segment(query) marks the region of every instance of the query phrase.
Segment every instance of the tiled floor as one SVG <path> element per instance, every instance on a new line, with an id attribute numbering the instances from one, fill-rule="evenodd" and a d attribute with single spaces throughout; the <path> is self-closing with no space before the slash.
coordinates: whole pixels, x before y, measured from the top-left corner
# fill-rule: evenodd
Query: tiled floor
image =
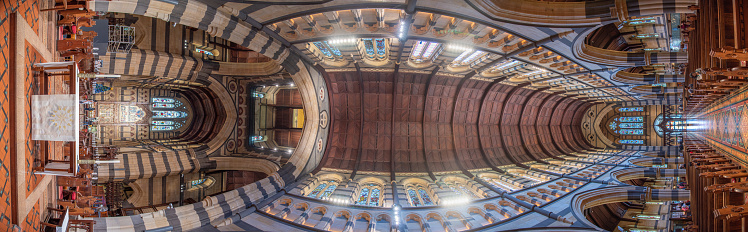
<path id="1" fill-rule="evenodd" d="M 27 173 L 26 179 L 27 183 L 27 189 L 26 196 L 27 198 L 37 186 L 41 180 L 43 176 L 35 175 L 30 171 L 33 167 L 36 154 L 34 152 L 34 145 L 31 139 L 31 114 L 30 110 L 31 106 L 31 100 L 30 96 L 33 94 L 32 83 L 34 79 L 32 70 L 33 64 L 46 62 L 37 51 L 30 44 L 26 43 L 25 50 L 26 54 L 25 69 L 25 88 L 27 97 L 26 106 L 26 114 L 25 125 L 27 133 L 26 135 L 26 162 L 25 162 Z"/>
<path id="2" fill-rule="evenodd" d="M 21 225 L 22 231 L 26 232 L 35 231 L 39 231 L 40 229 L 40 225 L 39 223 L 40 219 L 39 208 L 40 206 L 38 200 L 30 212 L 26 217 L 23 224 Z"/>
<path id="3" fill-rule="evenodd" d="M 9 16 L 14 12 L 19 12 L 25 19 L 30 26 L 38 33 L 39 6 L 36 0 L 2 0 L 2 4 L 0 4 L 0 16 L 0 33 L 3 37 L 0 40 L 0 58 L 5 65 L 0 65 L 0 92 L 4 93 L 0 98 L 0 183 L 0 231 L 10 231 L 12 227 L 11 222 L 11 202 L 10 195 L 12 190 L 10 180 L 10 165 L 9 142 L 8 117 L 9 101 L 7 92 L 9 83 L 9 77 L 8 62 L 10 58 L 9 49 L 9 28 L 10 23 Z M 33 229 L 23 231 L 34 231 Z"/>
<path id="4" fill-rule="evenodd" d="M 716 102 L 704 111 L 704 115 L 700 118 L 705 121 L 706 127 L 701 135 L 707 138 L 707 142 L 719 149 L 723 149 L 727 153 L 733 156 L 739 160 L 748 161 L 748 88 L 744 88 L 717 102 Z"/>
<path id="5" fill-rule="evenodd" d="M 10 16 L 17 11 L 38 36 L 45 37 L 50 33 L 40 32 L 44 17 L 40 17 L 40 2 L 45 0 L 0 0 L 0 37 L 0 57 L 3 63 L 0 67 L 0 92 L 4 93 L 0 97 L 0 232 L 13 230 L 11 216 L 11 193 L 15 189 L 11 189 L 10 176 L 11 169 L 10 164 L 9 122 L 8 117 L 9 113 L 9 103 L 8 86 L 10 82 L 9 69 L 9 60 L 13 58 L 9 54 L 10 40 Z M 44 62 L 39 52 L 27 44 L 25 51 L 27 59 L 23 62 L 26 67 L 24 75 L 25 91 L 29 100 L 32 92 L 32 74 L 30 68 L 33 63 Z M 38 200 L 20 225 L 20 231 L 38 231 L 40 217 L 39 210 L 41 206 Z M 27 141 L 25 149 L 26 157 L 26 162 L 18 165 L 25 165 L 26 170 L 30 170 L 33 165 L 34 155 L 31 148 L 33 147 L 30 142 L 30 115 L 27 110 L 26 117 L 22 122 L 29 134 L 23 135 Z M 26 176 L 26 195 L 18 196 L 24 198 L 39 185 L 41 177 L 28 172 Z M 30 109 L 30 101 L 27 101 L 23 108 Z M 50 39 L 44 38 L 43 41 L 51 41 Z"/>

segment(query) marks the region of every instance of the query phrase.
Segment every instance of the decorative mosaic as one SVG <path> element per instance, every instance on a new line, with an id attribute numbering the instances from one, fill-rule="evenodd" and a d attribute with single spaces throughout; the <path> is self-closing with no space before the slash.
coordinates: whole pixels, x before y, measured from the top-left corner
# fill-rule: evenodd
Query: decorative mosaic
<path id="1" fill-rule="evenodd" d="M 746 105 L 748 98 L 748 92 L 745 87 L 735 93 L 713 104 L 703 112 L 699 118 L 704 121 L 706 128 L 701 135 L 707 138 L 712 145 L 722 147 L 722 149 L 737 151 L 742 154 L 730 151 L 730 155 L 741 160 L 743 164 L 748 160 L 748 143 L 748 129 L 748 105 Z"/>
<path id="2" fill-rule="evenodd" d="M 12 58 L 9 50 L 10 34 L 10 17 L 14 12 L 18 12 L 26 21 L 34 31 L 38 33 L 39 4 L 35 1 L 25 0 L 3 0 L 0 4 L 0 10 L 4 13 L 0 13 L 0 35 L 4 35 L 0 40 L 0 58 L 5 65 L 0 65 L 0 91 L 7 93 L 10 81 L 8 61 Z M 8 94 L 0 95 L 0 103 L 2 112 L 0 115 L 0 128 L 4 128 L 0 135 L 0 228 L 7 228 L 1 231 L 10 231 L 11 226 L 11 201 L 10 197 L 11 193 L 10 172 L 10 158 L 9 136 L 8 123 L 9 103 Z M 33 230 L 23 230 L 26 231 L 35 231 Z"/>
<path id="3" fill-rule="evenodd" d="M 26 99 L 25 108 L 27 111 L 24 125 L 27 132 L 25 136 L 26 145 L 25 148 L 26 160 L 25 158 L 26 182 L 27 186 L 26 191 L 26 197 L 28 197 L 42 179 L 42 176 L 33 174 L 30 170 L 33 168 L 36 155 L 33 149 L 34 144 L 31 139 L 31 96 L 33 93 L 32 85 L 33 77 L 32 67 L 34 63 L 42 63 L 47 61 L 42 59 L 41 54 L 28 43 L 25 43 L 26 60 L 25 63 L 25 85 Z"/>

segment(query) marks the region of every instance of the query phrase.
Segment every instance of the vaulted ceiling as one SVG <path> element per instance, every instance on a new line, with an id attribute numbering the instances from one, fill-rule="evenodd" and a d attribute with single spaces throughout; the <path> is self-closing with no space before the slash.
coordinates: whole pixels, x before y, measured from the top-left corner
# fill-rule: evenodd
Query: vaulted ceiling
<path id="1" fill-rule="evenodd" d="M 526 86 L 483 81 L 431 74 L 409 73 L 399 73 L 397 79 L 393 78 L 395 74 L 390 72 L 354 72 L 328 72 L 331 95 L 332 135 L 328 152 L 321 165 L 325 168 L 339 170 L 365 172 L 391 172 L 430 173 L 480 169 L 546 159 L 591 148 L 582 137 L 580 122 L 588 103 Z"/>
<path id="2" fill-rule="evenodd" d="M 639 63 L 628 61 L 628 54 L 608 53 L 612 51 L 647 48 L 648 44 L 631 36 L 640 32 L 628 22 L 601 27 L 571 28 L 519 25 L 492 19 L 480 14 L 480 9 L 461 1 L 423 0 L 350 3 L 339 1 L 300 2 L 288 3 L 227 2 L 223 6 L 231 15 L 270 35 L 267 40 L 253 40 L 254 31 L 242 40 L 265 45 L 257 52 L 265 54 L 278 41 L 311 64 L 324 76 L 326 90 L 330 95 L 330 133 L 326 143 L 320 167 L 347 172 L 390 173 L 430 173 L 455 172 L 540 161 L 595 148 L 586 142 L 581 129 L 585 110 L 592 104 L 637 101 L 643 93 L 631 92 L 632 84 L 613 80 L 612 75 L 624 67 Z M 599 50 L 604 57 L 579 58 L 577 46 L 585 43 Z M 603 61 L 610 57 L 625 60 L 611 65 Z M 219 33 L 220 27 L 207 26 L 207 33 Z M 280 57 L 285 50 L 279 49 L 271 57 Z"/>
<path id="3" fill-rule="evenodd" d="M 437 74 L 460 77 L 471 75 L 473 79 L 491 81 L 505 77 L 512 77 L 512 81 L 519 84 L 531 82 L 534 87 L 552 87 L 554 91 L 569 91 L 573 94 L 593 98 L 600 101 L 622 101 L 637 100 L 627 89 L 628 85 L 619 85 L 608 79 L 607 69 L 581 62 L 569 52 L 572 38 L 565 42 L 551 46 L 547 45 L 568 35 L 574 37 L 577 33 L 571 29 L 555 28 L 525 30 L 521 27 L 482 20 L 474 15 L 464 15 L 445 9 L 440 10 L 419 6 L 415 13 L 407 14 L 403 4 L 396 1 L 392 3 L 338 5 L 333 2 L 319 5 L 312 4 L 307 7 L 237 3 L 229 3 L 225 5 L 240 10 L 277 34 L 305 55 L 310 61 L 315 62 L 328 72 L 346 72 L 358 69 L 368 72 L 412 72 L 429 73 L 437 67 L 442 67 Z M 618 38 L 617 32 L 613 37 Z"/>
<path id="4" fill-rule="evenodd" d="M 238 9 L 281 37 L 324 72 L 330 99 L 331 132 L 320 168 L 337 171 L 387 174 L 396 173 L 433 173 L 455 172 L 540 161 L 592 148 L 583 137 L 581 121 L 587 108 L 597 102 L 631 101 L 638 99 L 629 92 L 629 85 L 620 85 L 609 79 L 612 69 L 580 61 L 570 51 L 578 29 L 527 27 L 500 23 L 450 11 L 420 6 L 411 14 L 403 3 L 382 3 L 341 5 L 332 3 L 312 4 L 307 7 L 237 3 L 226 3 L 230 7 Z M 613 24 L 594 33 L 594 46 L 616 50 L 627 49 L 628 42 Z"/>

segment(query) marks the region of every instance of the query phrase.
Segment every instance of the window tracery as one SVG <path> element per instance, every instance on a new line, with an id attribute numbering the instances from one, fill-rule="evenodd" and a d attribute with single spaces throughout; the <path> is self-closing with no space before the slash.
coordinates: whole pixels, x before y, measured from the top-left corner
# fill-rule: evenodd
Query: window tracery
<path id="1" fill-rule="evenodd" d="M 681 114 L 675 114 L 670 117 L 674 120 L 668 120 L 667 122 L 663 123 L 665 119 L 662 113 L 655 118 L 654 124 L 653 122 L 655 131 L 659 136 L 663 136 L 665 130 L 669 130 L 672 135 L 679 135 L 682 131 L 686 129 L 687 123 L 683 120 L 681 120 L 682 116 Z"/>
<path id="2" fill-rule="evenodd" d="M 205 178 L 201 178 L 203 179 L 193 180 L 190 182 L 192 186 L 198 185 L 204 183 L 207 179 Z"/>
<path id="3" fill-rule="evenodd" d="M 468 50 L 462 53 L 456 58 L 452 61 L 452 66 L 457 67 L 461 66 L 470 65 L 481 61 L 487 58 L 487 53 L 482 51 L 478 51 Z"/>
<path id="4" fill-rule="evenodd" d="M 206 176 L 203 178 L 189 181 L 187 186 L 187 190 L 190 191 L 198 189 L 211 187 L 217 181 L 211 176 Z"/>
<path id="5" fill-rule="evenodd" d="M 413 206 L 429 206 L 434 205 L 430 195 L 428 193 L 422 186 L 418 185 L 416 186 L 409 186 L 406 191 L 408 195 L 409 201 L 412 207 Z"/>
<path id="6" fill-rule="evenodd" d="M 309 193 L 305 196 L 312 198 L 323 199 L 330 196 L 332 193 L 337 187 L 337 182 L 334 180 L 330 180 L 326 181 L 321 182 Z"/>
<path id="7" fill-rule="evenodd" d="M 152 119 L 162 119 L 160 120 L 151 120 L 151 131 L 170 131 L 175 130 L 181 128 L 182 123 L 174 121 L 172 119 L 180 119 L 185 118 L 189 115 L 185 112 L 176 110 L 156 110 L 151 112 L 153 113 Z M 174 109 L 183 106 L 183 103 L 180 101 L 172 98 L 158 97 L 152 97 L 151 100 L 151 105 L 153 109 Z"/>
<path id="8" fill-rule="evenodd" d="M 152 98 L 152 102 L 155 103 L 174 103 L 175 101 L 174 99 L 170 98 Z"/>
<path id="9" fill-rule="evenodd" d="M 333 54 L 335 56 L 342 56 L 342 54 L 338 48 L 328 43 L 328 41 L 323 41 L 319 42 L 313 42 L 313 44 L 317 47 L 319 51 L 329 58 L 333 58 Z"/>
<path id="10" fill-rule="evenodd" d="M 644 144 L 644 140 L 619 140 L 619 143 L 622 144 Z"/>
<path id="11" fill-rule="evenodd" d="M 423 41 L 419 41 L 414 44 L 413 50 L 410 56 L 411 62 L 418 63 L 423 63 L 428 62 L 432 60 L 436 57 L 434 55 L 439 47 L 440 47 L 440 43 Z"/>
<path id="12" fill-rule="evenodd" d="M 410 202 L 411 206 L 420 206 L 422 205 L 420 200 L 415 190 L 413 189 L 408 189 L 408 195 Z"/>
<path id="13" fill-rule="evenodd" d="M 153 111 L 153 118 L 186 118 L 188 114 L 186 112 L 178 111 Z"/>
<path id="14" fill-rule="evenodd" d="M 374 184 L 366 184 L 361 190 L 358 197 L 356 201 L 356 205 L 378 206 L 381 192 L 381 186 Z"/>
<path id="15" fill-rule="evenodd" d="M 613 119 L 608 125 L 609 129 L 615 133 L 623 135 L 644 135 L 644 117 L 640 116 L 634 116 L 632 117 L 618 117 Z"/>
<path id="16" fill-rule="evenodd" d="M 156 131 L 164 131 L 173 130 L 175 129 L 174 126 L 151 126 L 151 130 Z"/>
<path id="17" fill-rule="evenodd" d="M 182 106 L 182 104 L 180 101 L 176 101 L 172 99 L 168 99 L 173 101 L 171 102 L 173 103 L 164 103 L 153 101 L 152 106 L 154 108 L 174 108 Z"/>

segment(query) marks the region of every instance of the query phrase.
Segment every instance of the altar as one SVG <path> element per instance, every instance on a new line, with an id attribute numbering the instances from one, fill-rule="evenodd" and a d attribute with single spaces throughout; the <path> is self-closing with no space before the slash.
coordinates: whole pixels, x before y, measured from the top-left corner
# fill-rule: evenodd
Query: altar
<path id="1" fill-rule="evenodd" d="M 79 164 L 81 147 L 81 127 L 80 123 L 82 115 L 80 108 L 80 91 L 79 70 L 76 62 L 55 62 L 34 64 L 33 71 L 38 72 L 40 89 L 39 94 L 32 95 L 31 102 L 31 114 L 32 121 L 31 138 L 43 147 L 47 147 L 50 141 L 66 141 L 64 157 L 68 160 L 55 160 L 49 158 L 50 153 L 44 152 L 39 158 L 41 165 L 35 168 L 36 174 L 47 175 L 76 176 L 80 168 Z M 46 87 L 50 76 L 63 76 L 68 84 L 69 90 L 68 94 L 49 94 Z"/>

